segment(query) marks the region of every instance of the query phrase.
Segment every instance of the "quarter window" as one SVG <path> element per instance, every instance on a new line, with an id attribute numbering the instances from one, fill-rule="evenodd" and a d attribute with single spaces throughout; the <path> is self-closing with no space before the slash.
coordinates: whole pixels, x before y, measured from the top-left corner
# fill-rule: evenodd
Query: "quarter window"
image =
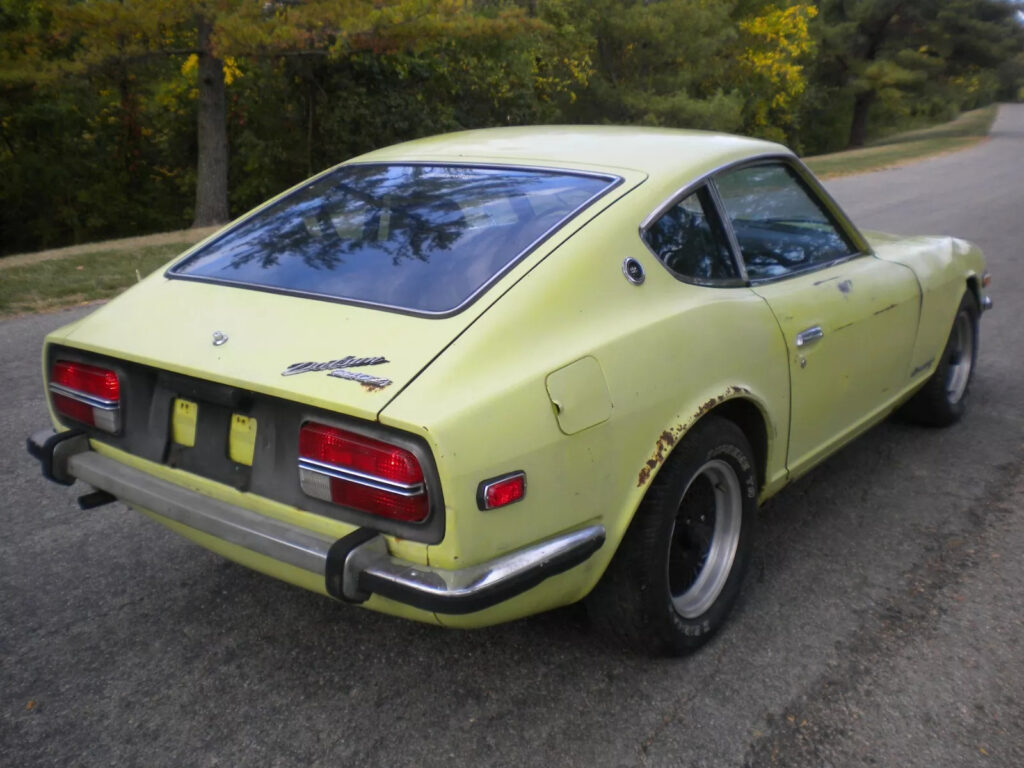
<path id="1" fill-rule="evenodd" d="M 672 207 L 644 232 L 644 240 L 669 270 L 682 277 L 700 282 L 734 279 L 739 277 L 738 270 L 730 250 L 723 226 L 717 214 L 707 188 L 703 187 Z"/>
<path id="2" fill-rule="evenodd" d="M 749 279 L 754 280 L 775 278 L 792 272 L 807 270 L 851 255 L 857 251 L 840 230 L 819 200 L 811 194 L 794 170 L 781 164 L 751 166 L 724 173 L 716 181 L 725 211 L 731 222 L 744 260 Z"/>

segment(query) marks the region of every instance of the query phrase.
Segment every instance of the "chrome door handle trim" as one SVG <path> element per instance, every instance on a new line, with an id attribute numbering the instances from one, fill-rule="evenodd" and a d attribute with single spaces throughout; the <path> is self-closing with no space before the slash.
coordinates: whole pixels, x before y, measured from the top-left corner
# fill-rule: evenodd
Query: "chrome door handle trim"
<path id="1" fill-rule="evenodd" d="M 795 343 L 797 348 L 802 348 L 823 338 L 824 332 L 820 326 L 814 326 L 801 332 L 796 335 Z"/>

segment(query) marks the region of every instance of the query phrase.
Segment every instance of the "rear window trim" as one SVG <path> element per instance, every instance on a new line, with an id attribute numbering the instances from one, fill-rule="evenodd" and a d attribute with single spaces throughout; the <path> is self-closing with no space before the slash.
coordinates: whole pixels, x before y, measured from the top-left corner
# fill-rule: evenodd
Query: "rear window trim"
<path id="1" fill-rule="evenodd" d="M 592 178 L 607 181 L 606 185 L 546 230 L 511 259 L 475 291 L 459 304 L 451 309 L 437 312 L 418 310 L 384 303 L 334 296 L 313 291 L 299 290 L 206 276 L 185 274 L 177 271 L 194 256 L 198 249 L 191 249 L 163 272 L 166 279 L 189 281 L 310 299 L 393 312 L 400 314 L 433 319 L 443 319 L 457 315 L 474 303 L 492 287 L 556 233 L 566 227 L 582 213 L 625 182 L 623 177 L 614 173 L 568 168 L 514 164 L 462 162 L 451 162 L 441 159 L 431 160 L 407 160 L 341 163 L 313 176 L 264 203 L 230 224 L 210 241 L 201 244 L 203 248 L 214 246 L 262 211 L 331 173 L 345 167 L 360 166 L 386 166 L 445 167 L 487 170 L 530 171 Z"/>

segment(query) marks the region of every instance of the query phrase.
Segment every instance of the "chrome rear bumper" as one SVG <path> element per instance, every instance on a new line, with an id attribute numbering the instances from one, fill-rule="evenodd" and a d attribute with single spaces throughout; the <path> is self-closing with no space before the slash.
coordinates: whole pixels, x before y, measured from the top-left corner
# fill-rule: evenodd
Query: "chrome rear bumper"
<path id="1" fill-rule="evenodd" d="M 465 614 L 489 608 L 585 561 L 604 544 L 605 532 L 602 526 L 590 526 L 565 533 L 483 563 L 453 570 L 418 565 L 390 556 L 384 536 L 365 527 L 337 540 L 204 495 L 154 477 L 90 450 L 85 435 L 44 430 L 28 438 L 28 451 L 41 461 L 46 477 L 67 484 L 81 480 L 131 506 L 138 507 L 256 553 L 325 577 L 326 591 L 340 599 L 361 603 L 374 593 L 421 609 L 446 614 Z"/>

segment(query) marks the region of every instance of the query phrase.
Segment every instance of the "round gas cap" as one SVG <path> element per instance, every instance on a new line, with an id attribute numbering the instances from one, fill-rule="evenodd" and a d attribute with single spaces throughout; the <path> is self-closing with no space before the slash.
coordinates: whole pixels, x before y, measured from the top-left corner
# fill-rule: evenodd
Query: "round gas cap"
<path id="1" fill-rule="evenodd" d="M 634 257 L 628 257 L 623 261 L 622 268 L 623 273 L 628 281 L 635 285 L 641 285 L 645 279 L 645 273 L 641 264 Z"/>

